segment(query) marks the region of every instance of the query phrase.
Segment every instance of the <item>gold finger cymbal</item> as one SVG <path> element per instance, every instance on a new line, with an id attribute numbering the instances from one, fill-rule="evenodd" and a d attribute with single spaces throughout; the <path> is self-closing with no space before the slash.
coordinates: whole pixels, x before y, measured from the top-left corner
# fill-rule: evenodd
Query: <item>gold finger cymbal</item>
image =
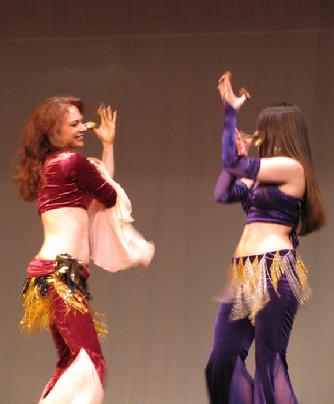
<path id="1" fill-rule="evenodd" d="M 87 130 L 92 129 L 98 126 L 97 125 L 95 122 L 91 121 L 88 121 L 84 123 L 84 127 L 85 126 Z"/>
<path id="2" fill-rule="evenodd" d="M 223 76 L 224 76 L 228 77 L 231 82 L 232 78 L 232 74 L 231 71 L 228 70 L 224 72 Z"/>

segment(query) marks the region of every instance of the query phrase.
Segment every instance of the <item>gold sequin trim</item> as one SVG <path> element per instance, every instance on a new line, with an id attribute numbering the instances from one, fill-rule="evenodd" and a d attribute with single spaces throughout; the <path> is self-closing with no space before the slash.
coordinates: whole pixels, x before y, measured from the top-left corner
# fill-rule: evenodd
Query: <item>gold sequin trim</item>
<path id="1" fill-rule="evenodd" d="M 20 328 L 25 332 L 29 334 L 40 331 L 47 328 L 53 321 L 52 300 L 52 296 L 49 294 L 43 297 L 40 294 L 39 285 L 35 284 L 33 279 L 28 279 L 24 287 L 23 299 L 24 315 L 20 323 Z"/>
<path id="2" fill-rule="evenodd" d="M 48 326 L 54 322 L 53 301 L 52 293 L 48 293 L 44 296 L 41 295 L 40 290 L 40 286 L 35 282 L 35 278 L 27 279 L 22 295 L 23 299 L 24 316 L 20 322 L 20 329 L 29 334 L 41 331 L 48 328 Z M 67 313 L 71 310 L 76 310 L 82 313 L 85 313 L 89 311 L 86 298 L 83 293 L 78 290 L 73 291 L 55 274 L 45 276 L 46 283 L 53 286 L 55 291 L 65 303 L 67 308 Z M 107 333 L 107 329 L 104 315 L 93 311 L 92 315 L 96 332 L 99 337 L 104 337 Z"/>
<path id="3" fill-rule="evenodd" d="M 268 278 L 276 294 L 279 296 L 279 282 L 284 273 L 294 295 L 299 303 L 302 304 L 310 297 L 310 289 L 307 283 L 307 278 L 308 270 L 298 254 L 296 257 L 292 251 L 287 252 L 283 257 L 278 250 L 274 254 L 270 253 L 265 254 L 259 259 L 257 255 L 252 262 L 249 257 L 245 258 L 235 258 L 230 267 L 228 279 L 228 287 L 223 300 L 234 304 L 233 305 L 230 317 L 234 321 L 248 316 L 254 325 L 256 314 L 270 301 L 270 296 L 268 290 L 267 280 Z M 266 262 L 271 261 L 269 265 Z"/>

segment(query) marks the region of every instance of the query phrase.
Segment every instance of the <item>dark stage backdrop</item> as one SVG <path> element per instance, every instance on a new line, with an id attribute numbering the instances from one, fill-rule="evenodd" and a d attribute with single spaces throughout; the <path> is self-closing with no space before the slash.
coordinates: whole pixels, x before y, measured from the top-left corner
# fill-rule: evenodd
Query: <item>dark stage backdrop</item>
<path id="1" fill-rule="evenodd" d="M 213 187 L 220 168 L 220 139 L 223 121 L 222 107 L 216 88 L 217 79 L 225 69 L 233 70 L 235 86 L 247 85 L 253 97 L 240 114 L 240 126 L 246 130 L 254 129 L 257 114 L 268 104 L 283 100 L 297 103 L 304 112 L 309 128 L 317 176 L 327 208 L 327 226 L 321 231 L 301 240 L 300 253 L 309 267 L 313 296 L 296 318 L 288 355 L 292 382 L 302 404 L 331 404 L 333 400 L 334 351 L 333 292 L 334 281 L 333 218 L 334 80 L 334 15 L 332 2 L 310 1 L 153 1 L 62 1 L 1 2 L 0 38 L 1 126 L 1 321 L 0 402 L 8 404 L 36 403 L 44 385 L 53 371 L 56 357 L 48 332 L 32 337 L 22 336 L 17 328 L 22 312 L 19 297 L 27 263 L 39 249 L 42 235 L 35 205 L 20 201 L 12 182 L 12 162 L 24 124 L 35 105 L 46 96 L 76 94 L 86 100 L 87 119 L 101 101 L 109 103 L 119 111 L 116 147 L 116 178 L 125 188 L 133 203 L 137 228 L 156 243 L 156 256 L 149 269 L 139 268 L 111 275 L 93 266 L 90 284 L 95 309 L 106 312 L 110 334 L 102 344 L 110 372 L 105 402 L 120 404 L 202 404 L 206 402 L 204 368 L 210 351 L 214 320 L 218 305 L 217 299 L 223 290 L 230 258 L 242 228 L 243 216 L 239 206 L 219 206 L 213 202 Z M 88 136 L 84 154 L 99 156 L 100 148 L 94 137 Z M 254 369 L 252 352 L 248 361 L 250 369 Z"/>

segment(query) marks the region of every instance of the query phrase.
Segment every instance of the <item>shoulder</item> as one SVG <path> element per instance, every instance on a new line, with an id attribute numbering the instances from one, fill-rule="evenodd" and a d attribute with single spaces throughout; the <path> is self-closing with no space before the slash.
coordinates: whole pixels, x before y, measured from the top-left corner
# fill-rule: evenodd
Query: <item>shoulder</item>
<path id="1" fill-rule="evenodd" d="M 279 156 L 275 157 L 261 158 L 261 165 L 264 166 L 271 168 L 270 167 L 283 170 L 285 171 L 289 171 L 295 174 L 296 175 L 304 175 L 304 169 L 301 163 L 297 160 L 293 158 L 289 157 L 282 156 Z"/>
<path id="2" fill-rule="evenodd" d="M 71 177 L 72 179 L 77 176 L 77 173 L 92 165 L 91 164 L 88 159 L 81 154 L 77 152 L 71 151 L 61 151 L 52 159 L 58 161 L 65 175 Z"/>
<path id="3" fill-rule="evenodd" d="M 267 160 L 271 160 L 274 165 L 282 175 L 281 181 L 273 181 L 281 183 L 279 187 L 281 191 L 293 197 L 298 198 L 302 198 L 305 192 L 306 183 L 305 182 L 305 172 L 303 167 L 301 163 L 297 160 L 293 158 L 287 157 L 274 157 Z"/>
<path id="4" fill-rule="evenodd" d="M 275 159 L 280 159 L 282 163 L 283 164 L 293 169 L 298 170 L 302 172 L 304 171 L 302 164 L 297 160 L 293 158 L 289 157 L 275 157 Z"/>
<path id="5" fill-rule="evenodd" d="M 86 160 L 88 159 L 81 154 L 77 152 L 71 151 L 63 151 L 62 154 L 64 159 L 68 159 L 70 161 L 74 161 L 72 162 Z"/>
<path id="6" fill-rule="evenodd" d="M 90 164 L 87 158 L 81 154 L 77 152 L 71 151 L 65 151 L 60 153 L 60 158 L 64 163 L 67 167 L 73 167 L 83 165 Z"/>
<path id="7" fill-rule="evenodd" d="M 301 163 L 297 160 L 293 158 L 284 156 L 279 156 L 275 157 L 269 157 L 261 158 L 261 162 L 270 162 L 274 164 L 284 166 L 293 167 L 297 168 L 298 167 L 302 168 L 302 167 Z"/>
<path id="8" fill-rule="evenodd" d="M 51 154 L 47 156 L 46 161 L 46 163 L 50 163 L 54 164 L 58 163 L 61 164 L 76 163 L 74 162 L 79 161 L 86 158 L 82 156 L 82 155 L 76 152 L 65 150 L 63 151 L 58 151 Z"/>

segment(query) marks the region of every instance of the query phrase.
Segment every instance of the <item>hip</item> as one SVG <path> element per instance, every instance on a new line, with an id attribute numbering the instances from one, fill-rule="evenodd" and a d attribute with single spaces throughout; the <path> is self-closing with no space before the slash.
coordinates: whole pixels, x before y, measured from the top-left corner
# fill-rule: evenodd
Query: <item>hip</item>
<path id="1" fill-rule="evenodd" d="M 271 300 L 284 294 L 289 290 L 299 303 L 302 304 L 309 298 L 310 290 L 307 280 L 308 274 L 308 270 L 295 249 L 283 249 L 264 253 L 237 257 L 233 257 L 229 271 L 228 287 L 224 295 L 223 301 L 233 303 L 233 309 L 231 315 L 231 319 L 237 319 L 249 317 L 253 323 L 257 314 Z"/>

